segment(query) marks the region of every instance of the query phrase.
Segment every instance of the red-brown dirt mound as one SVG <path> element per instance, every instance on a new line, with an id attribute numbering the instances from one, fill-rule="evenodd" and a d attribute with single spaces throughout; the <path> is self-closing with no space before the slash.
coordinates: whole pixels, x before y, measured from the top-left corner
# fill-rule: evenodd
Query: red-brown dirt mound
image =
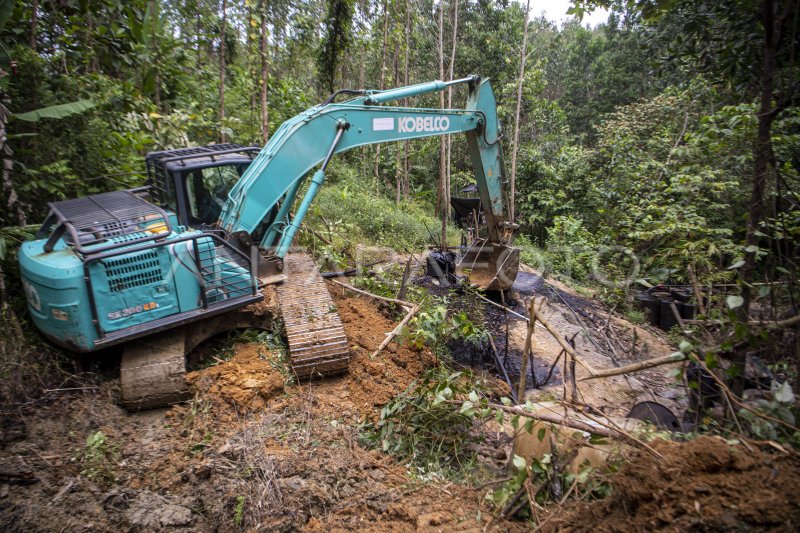
<path id="1" fill-rule="evenodd" d="M 401 342 L 392 342 L 374 359 L 369 358 L 372 353 L 395 327 L 396 323 L 385 316 L 374 304 L 363 299 L 351 297 L 342 297 L 334 290 L 334 295 L 352 350 L 352 357 L 346 379 L 351 401 L 362 416 L 373 419 L 380 413 L 376 407 L 381 407 L 409 386 L 424 370 L 433 364 L 434 356 L 428 349 L 414 350 Z"/>
<path id="2" fill-rule="evenodd" d="M 772 455 L 756 450 L 750 451 L 741 445 L 731 445 L 721 438 L 703 437 L 684 443 L 660 442 L 654 446 L 665 458 L 659 461 L 643 454 L 624 465 L 612 479 L 613 493 L 611 497 L 581 506 L 550 524 L 551 530 L 586 531 L 685 531 L 690 530 L 713 531 L 767 530 L 796 531 L 800 525 L 800 461 L 789 457 Z"/>
<path id="3" fill-rule="evenodd" d="M 187 379 L 191 385 L 209 395 L 218 397 L 228 402 L 241 411 L 263 409 L 271 398 L 284 392 L 284 379 L 280 372 L 272 367 L 266 359 L 267 350 L 257 344 L 241 344 L 236 347 L 235 357 L 227 363 L 189 373 Z"/>

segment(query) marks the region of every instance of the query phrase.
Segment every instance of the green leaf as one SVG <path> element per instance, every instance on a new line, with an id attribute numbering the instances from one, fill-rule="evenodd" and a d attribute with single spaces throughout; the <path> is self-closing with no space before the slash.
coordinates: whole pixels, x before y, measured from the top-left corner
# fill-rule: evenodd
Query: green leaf
<path id="1" fill-rule="evenodd" d="M 744 302 L 744 298 L 740 296 L 736 295 L 731 295 L 726 298 L 726 303 L 729 309 L 735 309 L 742 306 Z"/>
<path id="2" fill-rule="evenodd" d="M 519 424 L 519 415 L 513 415 L 510 420 L 511 424 L 511 425 L 515 430 L 518 428 Z"/>
<path id="3" fill-rule="evenodd" d="M 745 262 L 742 258 L 728 267 L 728 271 L 729 270 L 737 269 L 743 266 L 744 266 Z"/>
<path id="4" fill-rule="evenodd" d="M 479 398 L 476 392 L 475 391 L 471 391 L 469 394 L 469 400 L 474 403 L 478 403 L 479 402 Z"/>
<path id="5" fill-rule="evenodd" d="M 44 118 L 62 119 L 72 115 L 82 113 L 94 107 L 95 103 L 90 100 L 81 100 L 79 101 L 56 105 L 38 109 L 24 113 L 14 114 L 12 116 L 20 120 L 31 122 L 37 122 Z"/>
<path id="6" fill-rule="evenodd" d="M 760 248 L 756 245 L 750 245 L 745 248 L 745 252 L 750 253 L 756 253 L 759 249 Z"/>
<path id="7" fill-rule="evenodd" d="M 512 401 L 509 398 L 505 397 L 501 397 L 501 403 L 506 406 L 507 406 L 511 405 Z"/>
<path id="8" fill-rule="evenodd" d="M 545 427 L 541 427 L 537 433 L 537 439 L 541 442 L 543 441 L 546 435 L 546 431 L 547 432 Z"/>
<path id="9" fill-rule="evenodd" d="M 694 346 L 689 342 L 684 340 L 682 341 L 681 341 L 679 345 L 679 349 L 681 353 L 686 353 L 692 350 Z"/>
<path id="10" fill-rule="evenodd" d="M 4 237 L 0 236 L 0 261 L 1 261 L 5 260 L 6 256 L 6 242 Z"/>
<path id="11" fill-rule="evenodd" d="M 764 285 L 759 287 L 758 293 L 759 297 L 763 298 L 769 295 L 771 288 L 771 287 L 767 285 Z"/>
<path id="12" fill-rule="evenodd" d="M 532 434 L 533 427 L 535 422 L 533 419 L 528 419 L 525 423 L 523 427 L 524 431 L 528 433 L 528 434 Z"/>
<path id="13" fill-rule="evenodd" d="M 603 436 L 595 434 L 591 434 L 589 439 L 589 443 L 595 445 L 600 445 L 607 444 L 608 442 Z"/>
<path id="14" fill-rule="evenodd" d="M 503 410 L 497 409 L 495 414 L 495 418 L 497 422 L 497 423 L 502 425 L 504 418 Z"/>
<path id="15" fill-rule="evenodd" d="M 465 401 L 462 405 L 460 410 L 460 414 L 465 414 L 473 411 L 473 403 L 470 401 Z"/>
<path id="16" fill-rule="evenodd" d="M 513 464 L 518 470 L 522 470 L 526 468 L 527 464 L 525 459 L 524 458 L 520 456 L 515 454 L 513 458 Z"/>

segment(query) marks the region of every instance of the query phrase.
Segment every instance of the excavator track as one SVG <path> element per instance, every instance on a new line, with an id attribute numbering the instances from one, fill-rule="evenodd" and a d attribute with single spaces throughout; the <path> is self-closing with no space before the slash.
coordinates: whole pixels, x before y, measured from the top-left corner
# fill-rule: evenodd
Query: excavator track
<path id="1" fill-rule="evenodd" d="M 293 253 L 286 256 L 284 264 L 284 272 L 289 276 L 283 283 L 277 286 L 278 299 L 286 331 L 292 369 L 299 380 L 333 375 L 347 372 L 350 357 L 349 346 L 339 314 L 324 281 L 311 256 L 305 253 Z"/>

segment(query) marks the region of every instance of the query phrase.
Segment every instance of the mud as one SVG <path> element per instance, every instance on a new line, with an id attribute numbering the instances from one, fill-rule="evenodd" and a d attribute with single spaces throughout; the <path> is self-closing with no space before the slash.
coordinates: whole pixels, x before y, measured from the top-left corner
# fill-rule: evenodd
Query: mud
<path id="1" fill-rule="evenodd" d="M 117 406 L 118 392 L 115 379 L 100 383 L 99 389 L 66 394 L 27 409 L 18 423 L 10 424 L 0 440 L 0 530 L 7 531 L 402 531 L 513 531 L 525 529 L 521 523 L 492 521 L 481 492 L 440 481 L 418 481 L 389 456 L 364 448 L 359 442 L 359 423 L 377 417 L 383 404 L 403 390 L 435 360 L 428 350 L 416 351 L 393 343 L 373 361 L 369 356 L 395 324 L 391 311 L 379 309 L 372 301 L 335 295 L 353 350 L 351 372 L 343 377 L 289 385 L 278 356 L 256 343 L 236 344 L 232 359 L 189 374 L 195 399 L 171 408 L 130 414 Z M 99 431 L 106 437 L 93 474 L 86 459 L 87 437 Z"/>
<path id="2" fill-rule="evenodd" d="M 665 457 L 661 461 L 645 455 L 632 458 L 611 480 L 613 495 L 604 500 L 576 505 L 574 509 L 548 522 L 548 531 L 588 531 L 611 532 L 636 531 L 744 531 L 753 530 L 796 531 L 800 525 L 800 460 L 782 455 L 768 454 L 758 450 L 750 451 L 740 444 L 731 445 L 721 438 L 703 437 L 684 443 L 660 441 L 653 447 Z"/>

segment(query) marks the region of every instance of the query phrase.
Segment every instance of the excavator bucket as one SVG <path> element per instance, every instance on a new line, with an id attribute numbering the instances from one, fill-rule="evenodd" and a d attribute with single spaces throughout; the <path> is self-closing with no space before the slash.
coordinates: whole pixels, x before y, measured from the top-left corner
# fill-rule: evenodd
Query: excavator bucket
<path id="1" fill-rule="evenodd" d="M 469 248 L 460 261 L 460 267 L 461 273 L 468 276 L 470 283 L 483 289 L 496 291 L 509 289 L 514 283 L 519 267 L 519 249 L 504 245 L 482 241 L 478 241 Z"/>

